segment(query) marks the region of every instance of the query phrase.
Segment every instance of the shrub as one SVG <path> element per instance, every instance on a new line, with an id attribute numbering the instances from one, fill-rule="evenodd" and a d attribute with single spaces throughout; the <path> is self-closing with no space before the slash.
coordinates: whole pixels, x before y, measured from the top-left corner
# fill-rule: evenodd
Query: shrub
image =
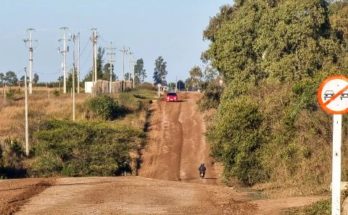
<path id="1" fill-rule="evenodd" d="M 105 120 L 111 120 L 115 119 L 120 116 L 122 116 L 127 113 L 127 109 L 121 106 L 112 98 L 109 96 L 104 95 L 100 96 L 94 97 L 87 101 L 87 105 L 88 109 L 98 117 L 99 117 Z"/>
<path id="2" fill-rule="evenodd" d="M 134 129 L 129 128 L 124 126 L 120 126 L 115 129 L 103 124 L 89 123 L 74 123 L 66 121 L 58 121 L 54 120 L 45 122 L 40 126 L 40 130 L 34 134 L 36 140 L 35 151 L 35 156 L 30 173 L 37 176 L 64 175 L 62 176 L 106 176 L 119 175 L 125 169 L 130 169 L 129 164 L 131 160 L 129 153 L 139 145 L 144 136 L 142 132 Z"/>
<path id="3" fill-rule="evenodd" d="M 5 178 L 13 178 L 22 177 L 26 176 L 26 171 L 24 167 L 23 168 L 24 153 L 23 149 L 20 143 L 16 140 L 6 139 L 2 147 L 0 147 L 0 160 L 1 158 L 0 167 L 0 177 Z"/>
<path id="4" fill-rule="evenodd" d="M 59 90 L 55 89 L 53 92 L 53 95 L 57 97 L 61 95 L 60 94 Z"/>
<path id="5" fill-rule="evenodd" d="M 234 176 L 246 184 L 250 185 L 265 180 L 268 176 L 262 165 L 260 154 L 260 150 L 264 141 L 263 138 L 264 134 L 261 128 L 262 120 L 262 116 L 259 110 L 256 102 L 245 96 L 241 96 L 233 100 L 223 102 L 219 108 L 219 110 L 214 127 L 210 130 L 208 135 L 210 140 L 212 143 L 212 152 L 214 157 L 223 162 L 224 166 L 224 173 L 227 178 Z"/>
<path id="6" fill-rule="evenodd" d="M 213 108 L 217 108 L 219 105 L 221 96 L 223 91 L 223 87 L 215 83 L 209 83 L 206 89 L 202 98 L 199 102 L 199 106 L 201 110 L 205 110 Z"/>

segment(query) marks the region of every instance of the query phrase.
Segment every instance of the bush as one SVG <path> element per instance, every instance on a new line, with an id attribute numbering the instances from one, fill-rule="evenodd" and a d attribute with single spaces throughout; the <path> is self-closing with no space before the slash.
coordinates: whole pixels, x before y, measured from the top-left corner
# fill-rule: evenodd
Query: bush
<path id="1" fill-rule="evenodd" d="M 262 165 L 260 154 L 260 150 L 264 141 L 263 138 L 264 134 L 261 128 L 262 120 L 262 116 L 259 110 L 256 102 L 245 96 L 241 96 L 233 100 L 225 101 L 221 104 L 217 118 L 214 127 L 209 132 L 208 136 L 212 144 L 212 152 L 214 157 L 223 162 L 224 166 L 224 173 L 227 178 L 234 176 L 246 184 L 251 185 L 255 183 L 264 181 L 268 176 Z"/>
<path id="2" fill-rule="evenodd" d="M 87 106 L 90 111 L 95 114 L 95 116 L 99 117 L 105 120 L 112 120 L 124 115 L 127 113 L 127 109 L 125 107 L 118 105 L 118 103 L 112 98 L 110 96 L 102 95 L 103 96 L 98 96 L 91 99 L 87 101 Z"/>
<path id="3" fill-rule="evenodd" d="M 53 92 L 53 95 L 57 97 L 61 95 L 60 94 L 59 90 L 55 89 Z"/>
<path id="4" fill-rule="evenodd" d="M 285 212 L 286 215 L 318 215 L 316 214 L 325 215 L 330 215 L 331 213 L 331 201 L 327 200 L 323 200 L 312 204 L 309 206 L 303 208 L 297 209 L 291 209 Z"/>
<path id="5" fill-rule="evenodd" d="M 20 143 L 16 140 L 6 139 L 2 147 L 0 147 L 0 177 L 5 178 L 15 178 L 22 177 L 26 176 L 26 171 L 23 166 L 23 161 L 25 157 L 24 155 L 24 151 Z"/>
<path id="6" fill-rule="evenodd" d="M 202 98 L 199 102 L 199 106 L 201 110 L 207 110 L 213 108 L 217 109 L 220 103 L 220 99 L 223 91 L 223 87 L 215 83 L 209 83 L 206 89 Z"/>
<path id="7" fill-rule="evenodd" d="M 122 126 L 115 129 L 103 124 L 79 123 L 74 123 L 66 121 L 58 121 L 54 120 L 45 122 L 40 126 L 40 130 L 34 134 L 36 140 L 35 149 L 35 156 L 30 174 L 37 176 L 49 176 L 53 175 L 74 176 L 106 176 L 119 175 L 124 169 L 130 169 L 130 165 L 131 159 L 129 153 L 137 147 L 141 142 L 144 136 L 142 132 L 137 130 Z"/>

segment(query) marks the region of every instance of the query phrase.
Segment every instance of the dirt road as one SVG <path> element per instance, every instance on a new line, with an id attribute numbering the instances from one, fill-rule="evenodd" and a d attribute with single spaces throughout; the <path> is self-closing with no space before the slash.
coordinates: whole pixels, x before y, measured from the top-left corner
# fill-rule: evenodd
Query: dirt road
<path id="1" fill-rule="evenodd" d="M 215 184 L 217 183 L 217 174 L 212 160 L 209 156 L 209 149 L 208 145 L 205 141 L 205 125 L 203 121 L 202 115 L 197 109 L 196 103 L 201 94 L 193 93 L 179 94 L 180 102 L 169 102 L 161 101 L 154 104 L 153 107 L 154 114 L 151 122 L 149 137 L 149 143 L 143 155 L 143 162 L 139 174 L 141 176 L 160 179 Z M 200 163 L 205 163 L 207 167 L 207 171 L 205 179 L 201 180 L 198 173 L 198 167 Z"/>
<path id="2" fill-rule="evenodd" d="M 232 214 L 253 214 L 255 206 L 247 203 L 243 203 L 247 197 L 232 190 L 216 186 L 193 183 L 185 183 L 137 177 L 102 177 L 90 178 L 62 178 L 57 180 L 55 185 L 47 189 L 39 195 L 31 199 L 17 214 L 20 215 L 44 215 L 48 214 L 52 215 L 71 214 L 175 214 L 183 215 L 190 214 L 207 214 L 211 215 Z"/>
<path id="3" fill-rule="evenodd" d="M 22 215 L 61 214 L 160 214 L 184 215 L 189 214 L 207 214 L 211 215 L 218 214 L 246 215 L 251 214 L 278 214 L 285 208 L 303 206 L 321 199 L 321 197 L 312 197 L 254 201 L 252 195 L 246 192 L 242 193 L 237 192 L 230 188 L 218 184 L 218 172 L 209 155 L 209 148 L 204 138 L 205 126 L 201 115 L 197 110 L 196 102 L 201 95 L 192 93 L 180 94 L 181 102 L 169 103 L 162 101 L 154 102 L 152 106 L 152 116 L 149 129 L 149 140 L 147 148 L 143 151 L 143 162 L 139 172 L 140 176 L 118 177 L 94 177 L 72 178 L 60 178 L 55 180 L 54 184 L 39 194 L 29 199 L 17 214 Z M 202 162 L 207 164 L 207 172 L 206 179 L 199 179 L 197 167 Z"/>

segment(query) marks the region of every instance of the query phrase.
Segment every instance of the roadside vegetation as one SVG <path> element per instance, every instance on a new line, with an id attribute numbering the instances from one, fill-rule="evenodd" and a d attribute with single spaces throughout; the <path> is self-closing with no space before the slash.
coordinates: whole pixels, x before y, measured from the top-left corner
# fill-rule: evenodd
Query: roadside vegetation
<path id="1" fill-rule="evenodd" d="M 70 95 L 65 95 L 54 89 L 36 87 L 29 99 L 30 157 L 28 159 L 24 154 L 24 94 L 23 89 L 13 88 L 14 93 L 13 98 L 0 99 L 0 112 L 3 117 L 0 122 L 0 177 L 5 178 L 34 176 L 38 177 L 47 176 L 76 176 L 119 175 L 124 173 L 135 174 L 139 159 L 138 153 L 145 143 L 146 136 L 144 132 L 149 115 L 149 106 L 156 92 L 147 85 L 141 85 L 137 88 L 123 93 L 111 95 L 98 95 L 93 97 L 86 94 L 78 94 L 76 100 L 76 121 L 72 123 L 72 100 Z"/>
<path id="2" fill-rule="evenodd" d="M 330 215 L 331 213 L 331 204 L 330 200 L 322 200 L 306 207 L 293 209 L 290 209 L 284 212 L 284 215 L 319 215 L 317 214 L 324 215 Z"/>
<path id="3" fill-rule="evenodd" d="M 252 185 L 268 182 L 269 192 L 273 192 L 274 188 L 283 190 L 285 195 L 322 193 L 328 191 L 331 179 L 331 117 L 320 109 L 316 101 L 316 91 L 322 79 L 332 74 L 348 74 L 348 12 L 348 1 L 330 3 L 322 0 L 298 1 L 247 1 L 237 1 L 231 6 L 223 6 L 218 14 L 212 18 L 204 33 L 204 38 L 211 42 L 208 50 L 203 53 L 202 58 L 218 70 L 224 81 L 222 90 L 216 79 L 206 87 L 200 106 L 204 110 L 215 109 L 216 111 L 207 133 L 214 157 L 224 165 L 224 177 L 227 183 L 235 178 L 247 185 Z M 344 164 L 343 180 L 347 180 L 348 167 Z M 344 141 L 343 147 L 346 155 L 348 141 Z"/>

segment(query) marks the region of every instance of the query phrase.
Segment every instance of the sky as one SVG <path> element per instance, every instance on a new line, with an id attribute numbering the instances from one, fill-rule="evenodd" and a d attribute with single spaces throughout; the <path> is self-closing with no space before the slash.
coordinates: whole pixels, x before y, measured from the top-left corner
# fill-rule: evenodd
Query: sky
<path id="1" fill-rule="evenodd" d="M 105 48 L 112 42 L 116 50 L 115 72 L 119 77 L 122 73 L 122 55 L 119 50 L 123 47 L 129 47 L 134 54 L 135 59 L 143 58 L 148 77 L 147 81 L 152 82 L 155 58 L 162 56 L 167 63 L 167 81 L 186 80 L 189 71 L 194 65 L 203 66 L 200 57 L 202 52 L 208 48 L 210 42 L 203 40 L 202 32 L 207 27 L 210 18 L 217 14 L 221 5 L 232 4 L 232 0 L 126 0 L 1 0 L 0 17 L 1 34 L 0 57 L 0 72 L 6 72 L 10 70 L 16 72 L 18 77 L 24 75 L 24 67 L 28 67 L 28 49 L 23 40 L 29 37 L 26 29 L 34 27 L 33 38 L 38 41 L 34 43 L 34 55 L 33 72 L 38 74 L 41 81 L 55 81 L 62 73 L 61 65 L 62 55 L 58 51 L 58 47 L 63 45 L 58 40 L 64 35 L 60 27 L 69 27 L 68 34 L 80 33 L 81 37 L 80 45 L 81 49 L 80 57 L 81 79 L 85 76 L 92 66 L 92 45 L 90 38 L 92 33 L 91 28 L 97 28 L 98 36 L 98 46 Z M 70 51 L 67 56 L 67 68 L 72 68 L 72 43 L 69 42 Z M 125 57 L 126 72 L 130 71 L 129 56 Z M 104 60 L 108 60 L 105 54 Z"/>

